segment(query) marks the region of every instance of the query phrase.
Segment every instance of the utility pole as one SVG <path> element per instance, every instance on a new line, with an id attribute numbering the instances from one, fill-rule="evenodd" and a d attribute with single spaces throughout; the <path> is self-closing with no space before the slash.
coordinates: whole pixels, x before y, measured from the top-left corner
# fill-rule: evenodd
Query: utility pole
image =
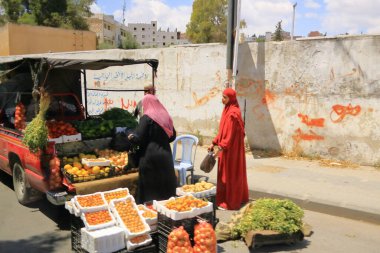
<path id="1" fill-rule="evenodd" d="M 234 30 L 235 10 L 235 0 L 228 0 L 228 11 L 227 32 L 227 64 L 226 62 L 227 78 L 228 86 L 226 87 L 231 87 L 232 80 L 233 64 L 234 44 Z"/>
<path id="2" fill-rule="evenodd" d="M 295 19 L 295 9 L 297 5 L 297 3 L 296 1 L 293 5 L 293 14 L 292 25 L 291 40 L 293 40 L 294 33 Z"/>
<path id="3" fill-rule="evenodd" d="M 233 53 L 233 69 L 232 74 L 233 84 L 233 88 L 236 89 L 236 78 L 238 70 L 237 67 L 238 53 L 240 34 L 240 22 L 241 4 L 241 0 L 235 0 L 235 20 L 234 24 L 235 30 L 234 52 Z"/>
<path id="4" fill-rule="evenodd" d="M 123 9 L 122 20 L 122 24 L 125 25 L 125 16 L 126 4 L 125 0 L 124 0 L 123 5 Z"/>

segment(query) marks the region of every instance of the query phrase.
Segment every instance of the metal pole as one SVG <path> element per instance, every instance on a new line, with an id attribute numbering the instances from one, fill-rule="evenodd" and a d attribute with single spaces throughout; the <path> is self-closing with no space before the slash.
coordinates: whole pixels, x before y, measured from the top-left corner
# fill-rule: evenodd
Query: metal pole
<path id="1" fill-rule="evenodd" d="M 240 17 L 241 5 L 241 1 L 239 0 L 235 0 L 236 12 L 236 18 L 234 23 L 235 27 L 235 37 L 234 44 L 233 63 L 233 73 L 232 71 L 233 79 L 233 83 L 234 89 L 236 89 L 236 85 L 237 67 L 238 50 L 239 46 L 240 28 Z"/>
<path id="2" fill-rule="evenodd" d="M 291 40 L 293 40 L 294 32 L 295 18 L 295 9 L 297 5 L 297 2 L 293 4 L 293 14 L 292 25 Z"/>
<path id="3" fill-rule="evenodd" d="M 227 72 L 227 77 L 228 85 L 230 88 L 231 84 L 232 77 L 233 61 L 233 55 L 234 45 L 233 34 L 235 14 L 234 6 L 235 0 L 229 0 L 228 3 L 228 12 L 227 33 L 227 62 L 226 66 Z"/>

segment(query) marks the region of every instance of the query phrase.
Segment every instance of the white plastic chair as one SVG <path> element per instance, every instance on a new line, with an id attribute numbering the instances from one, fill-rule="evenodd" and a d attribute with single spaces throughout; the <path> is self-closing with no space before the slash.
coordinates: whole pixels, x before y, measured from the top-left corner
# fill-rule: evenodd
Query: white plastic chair
<path id="1" fill-rule="evenodd" d="M 198 137 L 191 135 L 181 135 L 176 138 L 173 143 L 173 156 L 174 168 L 178 171 L 180 180 L 179 185 L 181 186 L 186 184 L 186 176 L 188 170 L 191 174 L 191 182 L 193 181 L 194 171 L 194 164 L 197 146 L 198 144 Z M 176 159 L 177 149 L 177 144 L 180 142 L 182 145 L 182 155 L 180 159 Z M 194 148 L 194 153 L 192 152 Z"/>

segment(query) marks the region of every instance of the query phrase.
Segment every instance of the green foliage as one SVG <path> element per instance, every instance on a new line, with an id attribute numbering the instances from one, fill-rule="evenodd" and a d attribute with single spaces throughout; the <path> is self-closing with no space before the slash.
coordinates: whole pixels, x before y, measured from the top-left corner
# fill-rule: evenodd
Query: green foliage
<path id="1" fill-rule="evenodd" d="M 17 22 L 21 24 L 36 25 L 38 24 L 36 23 L 34 15 L 28 13 L 24 13 L 18 20 Z"/>
<path id="2" fill-rule="evenodd" d="M 279 21 L 276 26 L 276 29 L 274 35 L 274 40 L 277 41 L 283 41 L 283 37 L 282 33 L 283 33 L 281 22 L 282 24 L 282 21 Z"/>
<path id="3" fill-rule="evenodd" d="M 101 42 L 103 43 L 99 43 L 97 46 L 98 51 L 99 50 L 108 49 L 114 49 L 115 47 L 115 46 L 111 44 L 106 42 Z"/>
<path id="4" fill-rule="evenodd" d="M 115 127 L 123 127 L 134 128 L 136 127 L 138 123 L 137 121 L 129 111 L 119 108 L 114 107 L 108 110 L 101 114 L 100 117 L 104 119 L 105 120 L 111 120 L 114 124 Z"/>
<path id="5" fill-rule="evenodd" d="M 126 36 L 123 38 L 121 43 L 120 48 L 125 49 L 136 49 L 140 48 L 140 45 L 133 36 L 130 32 L 126 32 Z"/>
<path id="6" fill-rule="evenodd" d="M 257 37 L 256 42 L 265 42 L 266 41 L 265 38 L 258 38 Z"/>
<path id="7" fill-rule="evenodd" d="M 39 111 L 36 117 L 29 123 L 25 129 L 25 135 L 24 133 L 23 143 L 28 147 L 31 152 L 36 153 L 41 150 L 42 150 L 47 146 L 48 142 L 48 129 L 46 123 L 45 116 L 50 104 L 50 96 L 46 93 L 41 93 Z"/>
<path id="8" fill-rule="evenodd" d="M 293 202 L 289 200 L 271 199 L 263 198 L 257 200 L 253 206 L 253 207 L 246 211 L 240 222 L 233 227 L 232 232 L 233 237 L 245 236 L 250 230 L 272 230 L 277 232 L 290 234 L 299 231 L 302 227 L 302 220 L 304 213 L 302 209 Z"/>
<path id="9" fill-rule="evenodd" d="M 16 23 L 19 17 L 23 13 L 24 9 L 21 3 L 23 2 L 20 0 L 1 0 L 0 3 L 1 6 L 4 11 L 5 15 L 5 19 L 10 22 Z"/>
<path id="10" fill-rule="evenodd" d="M 226 42 L 227 26 L 227 6 L 228 8 L 227 0 L 194 0 L 193 4 L 193 8 L 191 16 L 190 22 L 187 26 L 186 34 L 190 40 L 194 43 Z"/>
<path id="11" fill-rule="evenodd" d="M 0 0 L 0 5 L 5 11 L 5 20 L 13 22 L 27 24 L 33 24 L 45 26 L 66 28 L 84 30 L 88 30 L 88 26 L 85 18 L 91 15 L 90 6 L 95 0 L 22 0 Z"/>

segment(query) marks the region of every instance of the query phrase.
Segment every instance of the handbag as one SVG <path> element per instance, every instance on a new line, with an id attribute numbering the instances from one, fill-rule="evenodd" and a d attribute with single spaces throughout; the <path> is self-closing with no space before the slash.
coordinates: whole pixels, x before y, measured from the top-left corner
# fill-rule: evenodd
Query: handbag
<path id="1" fill-rule="evenodd" d="M 216 161 L 213 152 L 208 152 L 208 153 L 204 159 L 203 160 L 200 166 L 200 169 L 206 173 L 210 173 L 215 165 Z"/>
<path id="2" fill-rule="evenodd" d="M 132 144 L 130 149 L 128 152 L 128 162 L 127 167 L 126 165 L 127 170 L 135 169 L 139 167 L 140 156 L 139 147 L 135 145 Z"/>

